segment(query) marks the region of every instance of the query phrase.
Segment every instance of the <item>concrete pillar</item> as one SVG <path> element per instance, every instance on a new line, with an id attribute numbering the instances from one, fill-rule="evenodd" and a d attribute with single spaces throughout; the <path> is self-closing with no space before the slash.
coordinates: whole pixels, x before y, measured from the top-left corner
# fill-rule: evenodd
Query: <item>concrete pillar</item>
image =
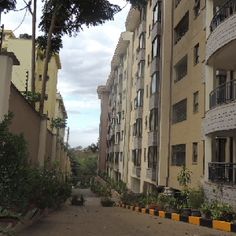
<path id="1" fill-rule="evenodd" d="M 8 56 L 2 55 L 0 55 L 0 120 L 2 120 L 4 116 L 4 115 L 8 114 L 9 103 L 10 89 L 11 83 L 12 69 L 13 63 L 13 59 Z"/>
<path id="2" fill-rule="evenodd" d="M 46 152 L 46 148 L 47 132 L 47 119 L 46 117 L 42 117 L 41 119 L 40 130 L 39 139 L 38 156 L 38 164 L 40 167 L 44 167 L 44 161 Z"/>
<path id="3" fill-rule="evenodd" d="M 205 171 L 204 180 L 207 181 L 208 181 L 209 172 L 208 169 L 208 163 L 212 161 L 212 138 L 209 136 L 205 136 Z"/>

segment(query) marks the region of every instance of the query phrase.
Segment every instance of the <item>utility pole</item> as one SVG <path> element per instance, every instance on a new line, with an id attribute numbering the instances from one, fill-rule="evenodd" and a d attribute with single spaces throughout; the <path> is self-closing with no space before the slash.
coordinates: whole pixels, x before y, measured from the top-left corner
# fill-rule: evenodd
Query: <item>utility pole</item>
<path id="1" fill-rule="evenodd" d="M 28 89 L 29 75 L 29 71 L 26 71 L 26 80 L 25 89 L 26 95 L 28 98 Z"/>
<path id="2" fill-rule="evenodd" d="M 36 48 L 36 21 L 37 5 L 37 0 L 33 0 L 33 4 L 32 19 L 32 50 L 31 67 L 31 89 L 32 93 L 35 93 L 35 79 L 36 81 L 35 74 L 35 70 L 36 64 L 35 60 L 36 58 L 35 54 Z"/>
<path id="3" fill-rule="evenodd" d="M 0 26 L 0 55 L 2 51 L 3 38 L 4 30 L 4 25 Z M 1 15 L 1 11 L 0 13 Z"/>

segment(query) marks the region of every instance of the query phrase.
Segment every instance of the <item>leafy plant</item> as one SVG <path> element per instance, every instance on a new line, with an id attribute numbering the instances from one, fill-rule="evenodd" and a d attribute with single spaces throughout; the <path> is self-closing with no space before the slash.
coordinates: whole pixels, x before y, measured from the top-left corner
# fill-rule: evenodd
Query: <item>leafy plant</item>
<path id="1" fill-rule="evenodd" d="M 58 129 L 67 127 L 66 126 L 66 120 L 62 118 L 57 118 L 53 119 L 52 117 L 51 124 L 51 128 L 57 128 Z"/>
<path id="2" fill-rule="evenodd" d="M 21 93 L 23 94 L 23 95 L 26 99 L 27 100 L 31 103 L 35 103 L 40 101 L 41 94 L 37 92 L 33 93 L 35 92 L 27 91 L 27 92 L 25 91 Z"/>
<path id="3" fill-rule="evenodd" d="M 113 202 L 110 198 L 106 197 L 107 198 L 102 198 L 101 201 L 101 205 L 104 207 L 110 207 L 114 206 L 114 200 Z"/>
<path id="4" fill-rule="evenodd" d="M 194 209 L 200 209 L 200 208 L 204 201 L 204 192 L 202 188 L 198 188 L 200 189 L 193 189 L 189 190 L 188 195 L 188 203 L 189 207 L 193 208 Z"/>
<path id="5" fill-rule="evenodd" d="M 180 186 L 181 186 L 185 189 L 187 189 L 189 184 L 191 183 L 191 176 L 192 172 L 188 169 L 187 170 L 186 166 L 182 166 L 182 168 L 180 172 L 178 173 L 177 177 L 177 181 L 178 181 Z"/>

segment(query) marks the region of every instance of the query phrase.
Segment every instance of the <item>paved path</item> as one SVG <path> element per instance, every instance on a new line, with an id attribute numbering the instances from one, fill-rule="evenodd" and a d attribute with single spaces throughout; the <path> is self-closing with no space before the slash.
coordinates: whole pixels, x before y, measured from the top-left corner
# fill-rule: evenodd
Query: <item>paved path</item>
<path id="1" fill-rule="evenodd" d="M 192 225 L 181 222 L 175 222 L 170 220 L 134 212 L 126 209 L 116 207 L 112 208 L 104 208 L 100 206 L 100 201 L 88 190 L 78 190 L 84 194 L 86 201 L 85 206 L 81 207 L 68 205 L 64 206 L 61 210 L 51 213 L 50 215 L 19 234 L 19 236 L 155 236 L 223 236 L 236 235 L 231 233 L 227 233 L 206 228 Z"/>

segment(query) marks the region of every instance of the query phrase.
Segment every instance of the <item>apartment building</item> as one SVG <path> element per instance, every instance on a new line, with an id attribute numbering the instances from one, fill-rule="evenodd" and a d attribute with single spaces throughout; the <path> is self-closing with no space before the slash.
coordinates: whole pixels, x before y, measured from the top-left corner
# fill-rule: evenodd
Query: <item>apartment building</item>
<path id="1" fill-rule="evenodd" d="M 236 2 L 232 0 L 230 1 L 220 1 L 206 0 L 207 13 L 206 18 L 206 59 L 205 78 L 206 88 L 205 92 L 206 102 L 206 109 L 205 118 L 203 124 L 203 132 L 205 136 L 205 172 L 204 185 L 205 191 L 209 199 L 216 198 L 221 199 L 236 207 L 235 199 L 236 195 L 236 191 L 235 187 L 236 181 L 236 158 L 235 113 L 236 109 L 235 100 L 236 96 L 235 83 L 236 75 L 235 52 L 236 32 L 235 28 L 236 18 Z"/>
<path id="2" fill-rule="evenodd" d="M 20 35 L 18 39 L 11 30 L 5 30 L 3 38 L 3 50 L 14 53 L 20 62 L 20 66 L 13 66 L 12 81 L 16 87 L 21 93 L 27 90 L 30 91 L 32 90 L 31 75 L 31 64 L 32 42 L 31 35 L 25 34 Z M 55 118 L 55 114 L 56 98 L 57 88 L 58 70 L 61 69 L 61 64 L 59 55 L 53 55 L 49 63 L 48 74 L 48 78 L 46 92 L 47 98 L 45 101 L 44 110 L 44 114 L 48 114 L 47 115 L 50 121 L 53 118 Z M 36 60 L 36 74 L 35 72 L 36 80 L 35 84 L 36 92 L 40 93 L 42 86 L 43 63 L 44 61 L 40 51 L 37 51 Z M 48 122 L 48 127 L 50 130 L 50 122 Z M 36 109 L 38 109 L 38 104 L 36 104 Z"/>
<path id="3" fill-rule="evenodd" d="M 184 164 L 191 172 L 191 187 L 197 187 L 202 184 L 209 198 L 218 197 L 234 205 L 233 200 L 236 196 L 235 185 L 235 153 L 236 147 L 235 124 L 235 93 L 234 85 L 235 75 L 234 50 L 236 37 L 234 24 L 236 9 L 236 1 L 198 0 L 184 0 L 162 1 L 153 0 L 140 10 L 131 8 L 126 20 L 126 31 L 121 36 L 128 33 L 131 37 L 125 43 L 120 39 L 114 54 L 110 75 L 106 85 L 100 87 L 106 95 L 107 103 L 101 103 L 101 110 L 106 112 L 100 118 L 107 121 L 100 128 L 100 139 L 103 144 L 103 153 L 99 158 L 103 160 L 104 168 L 111 177 L 126 182 L 129 189 L 135 192 L 149 192 L 157 186 L 167 186 L 179 189 L 177 176 Z M 122 85 L 122 93 L 117 89 Z M 121 121 L 119 114 L 121 110 Z"/>

